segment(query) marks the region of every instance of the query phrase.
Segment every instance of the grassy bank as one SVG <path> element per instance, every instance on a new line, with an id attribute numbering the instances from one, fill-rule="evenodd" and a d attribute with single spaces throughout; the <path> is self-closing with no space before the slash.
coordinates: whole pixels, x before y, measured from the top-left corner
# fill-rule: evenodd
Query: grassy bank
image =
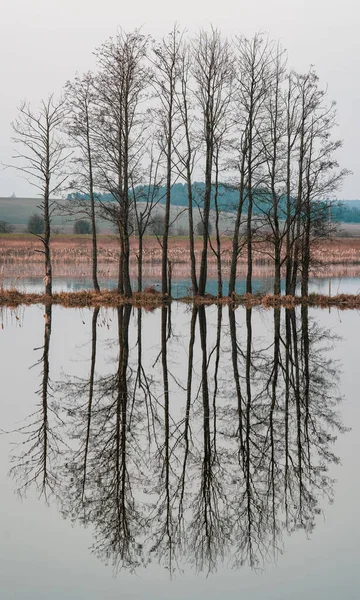
<path id="1" fill-rule="evenodd" d="M 267 308 L 278 308 L 282 307 L 293 308 L 299 305 L 304 305 L 322 308 L 336 307 L 340 309 L 360 309 L 360 295 L 350 295 L 342 294 L 335 296 L 328 296 L 316 294 L 311 294 L 305 298 L 289 296 L 276 296 L 268 294 L 246 294 L 239 296 L 235 294 L 231 297 L 218 298 L 210 295 L 191 297 L 186 297 L 175 300 L 167 296 L 163 296 L 157 291 L 148 291 L 140 293 L 135 293 L 129 298 L 110 290 L 103 290 L 99 292 L 91 291 L 65 292 L 55 293 L 51 296 L 38 293 L 23 293 L 15 289 L 1 290 L 0 292 L 0 306 L 14 308 L 21 305 L 46 304 L 60 305 L 64 307 L 75 308 L 98 307 L 116 307 L 128 304 L 134 307 L 151 310 L 173 302 L 181 302 L 192 306 L 209 305 L 220 305 L 236 307 L 241 306 L 248 308 L 259 306 Z"/>

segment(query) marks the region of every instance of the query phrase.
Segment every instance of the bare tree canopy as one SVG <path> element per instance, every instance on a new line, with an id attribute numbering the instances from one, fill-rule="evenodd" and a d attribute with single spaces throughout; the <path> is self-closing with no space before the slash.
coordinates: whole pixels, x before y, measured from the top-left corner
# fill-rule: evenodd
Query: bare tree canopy
<path id="1" fill-rule="evenodd" d="M 66 146 L 60 133 L 60 129 L 66 115 L 66 108 L 63 100 L 56 101 L 51 94 L 46 101 L 42 100 L 37 111 L 33 110 L 28 102 L 24 102 L 20 105 L 18 117 L 12 124 L 14 134 L 13 141 L 19 149 L 14 156 L 14 168 L 20 171 L 37 190 L 41 199 L 39 206 L 44 220 L 44 232 L 35 234 L 43 242 L 45 261 L 45 294 L 52 295 L 52 271 L 50 247 L 51 221 L 51 216 L 55 207 L 55 203 L 52 197 L 60 192 L 69 175 L 65 172 L 65 167 L 69 154 L 65 152 Z"/>
<path id="2" fill-rule="evenodd" d="M 330 233 L 328 216 L 332 200 L 348 171 L 339 167 L 336 156 L 342 142 L 333 136 L 336 124 L 336 108 L 321 85 L 313 67 L 303 74 L 288 70 L 286 52 L 276 43 L 259 33 L 249 39 L 241 34 L 228 41 L 216 27 L 190 37 L 175 24 L 170 33 L 157 42 L 137 30 L 130 32 L 120 31 L 95 50 L 97 69 L 77 76 L 65 86 L 65 101 L 55 102 L 51 95 L 35 113 L 26 102 L 21 105 L 18 118 L 13 124 L 15 144 L 24 148 L 16 154 L 17 167 L 40 191 L 45 225 L 44 234 L 38 234 L 43 243 L 46 262 L 45 281 L 51 281 L 50 236 L 51 196 L 60 190 L 71 170 L 69 189 L 75 192 L 65 209 L 77 218 L 91 220 L 93 287 L 99 291 L 97 271 L 97 220 L 99 216 L 109 221 L 117 233 L 119 244 L 118 291 L 128 297 L 132 294 L 130 263 L 136 259 L 138 270 L 138 290 L 142 289 L 144 237 L 147 226 L 156 221 L 154 206 L 164 204 L 164 223 L 156 232 L 161 249 L 162 295 L 168 296 L 172 266 L 169 254 L 169 237 L 173 223 L 171 208 L 178 183 L 186 186 L 186 204 L 181 205 L 188 218 L 190 270 L 193 294 L 203 296 L 206 292 L 209 251 L 216 259 L 219 298 L 223 295 L 224 265 L 224 232 L 220 226 L 224 194 L 231 190 L 232 200 L 224 207 L 232 216 L 232 226 L 226 230 L 232 237 L 228 295 L 235 295 L 239 258 L 247 260 L 246 293 L 252 293 L 254 256 L 260 253 L 273 263 L 275 296 L 281 293 L 281 278 L 285 279 L 285 292 L 293 295 L 301 279 L 302 296 L 307 296 L 314 249 L 318 236 Z M 67 173 L 63 173 L 66 159 L 64 139 L 66 133 L 73 153 Z M 202 228 L 201 252 L 195 252 L 194 234 L 200 223 Z M 130 242 L 133 233 L 138 243 Z M 195 174 L 203 183 L 196 183 Z M 210 237 L 212 223 L 214 235 Z"/>

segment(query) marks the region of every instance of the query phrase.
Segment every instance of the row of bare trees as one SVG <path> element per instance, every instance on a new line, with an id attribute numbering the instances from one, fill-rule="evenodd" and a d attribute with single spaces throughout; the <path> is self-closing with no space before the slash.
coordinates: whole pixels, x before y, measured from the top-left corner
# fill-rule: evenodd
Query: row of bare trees
<path id="1" fill-rule="evenodd" d="M 54 373 L 63 370 L 50 362 L 51 306 L 47 310 L 40 360 L 41 376 L 37 408 L 32 410 L 27 422 L 15 432 L 20 444 L 13 449 L 11 472 L 20 495 L 33 488 L 47 499 L 56 498 L 63 516 L 93 528 L 95 553 L 118 569 L 134 569 L 155 559 L 172 572 L 185 560 L 199 571 L 213 571 L 225 557 L 237 568 L 246 563 L 255 568 L 282 549 L 282 533 L 302 529 L 311 533 L 321 510 L 323 497 L 333 498 L 333 481 L 328 468 L 339 460 L 334 453 L 335 436 L 344 430 L 338 411 L 340 401 L 337 366 L 328 353 L 334 339 L 330 332 L 311 319 L 305 306 L 298 313 L 293 309 L 275 309 L 269 320 L 269 338 L 265 339 L 254 310 L 225 311 L 221 305 L 211 317 L 204 307 L 194 308 L 186 330 L 182 328 L 183 361 L 179 360 L 179 334 L 173 335 L 169 305 L 158 312 L 160 351 L 146 343 L 142 308 L 135 311 L 127 304 L 111 314 L 94 309 L 89 330 L 91 344 L 85 348 L 87 362 L 81 362 L 73 376 L 63 374 L 58 382 Z M 111 341 L 103 334 L 110 322 Z M 108 359 L 104 367 L 100 358 L 104 352 Z M 138 343 L 132 348 L 130 341 L 135 336 Z"/>
<path id="2" fill-rule="evenodd" d="M 142 287 L 142 265 L 144 234 L 154 209 L 161 200 L 165 202 L 163 233 L 158 238 L 162 248 L 162 294 L 168 293 L 170 211 L 172 186 L 178 181 L 185 182 L 188 196 L 189 250 L 192 292 L 203 296 L 206 290 L 209 252 L 216 256 L 219 297 L 223 294 L 223 240 L 219 227 L 221 204 L 220 186 L 237 191 L 237 201 L 231 208 L 234 214 L 228 295 L 235 294 L 239 255 L 245 255 L 247 262 L 246 292 L 252 293 L 254 250 L 260 247 L 273 261 L 274 293 L 279 295 L 281 278 L 284 273 L 286 293 L 293 294 L 300 278 L 302 295 L 307 295 L 311 258 L 311 245 L 328 216 L 329 201 L 347 173 L 339 168 L 334 154 L 342 143 L 332 137 L 336 116 L 334 103 L 329 103 L 313 68 L 303 75 L 287 70 L 287 55 L 277 44 L 258 34 L 251 39 L 239 36 L 230 42 L 216 29 L 202 30 L 191 39 L 175 25 L 170 34 L 157 42 L 137 31 L 130 33 L 120 32 L 96 50 L 97 72 L 78 75 L 66 84 L 63 99 L 57 103 L 51 96 L 35 114 L 27 103 L 21 106 L 18 120 L 14 123 L 15 139 L 22 147 L 19 153 L 19 168 L 32 177 L 40 189 L 45 223 L 43 241 L 46 263 L 46 293 L 51 293 L 50 221 L 52 196 L 67 182 L 68 189 L 80 193 L 81 199 L 72 201 L 71 211 L 91 217 L 93 242 L 93 286 L 98 291 L 96 219 L 99 213 L 115 226 L 119 241 L 119 263 L 118 292 L 131 296 L 130 266 L 131 254 L 130 237 L 135 227 L 138 239 L 138 289 Z M 198 261 L 194 241 L 194 208 L 199 209 L 202 223 L 202 249 Z M 203 197 L 196 207 L 194 199 L 194 178 L 204 180 Z M 210 210 L 215 210 L 215 232 L 209 237 Z M 112 201 L 104 201 L 103 193 L 110 194 Z"/>

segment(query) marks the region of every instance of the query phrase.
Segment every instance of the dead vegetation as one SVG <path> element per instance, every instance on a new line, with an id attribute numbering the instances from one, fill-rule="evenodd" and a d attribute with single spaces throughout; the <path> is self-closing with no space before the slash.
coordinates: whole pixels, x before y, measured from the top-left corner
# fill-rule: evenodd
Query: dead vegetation
<path id="1" fill-rule="evenodd" d="M 313 246 L 311 276 L 316 277 L 327 276 L 360 276 L 360 238 L 336 238 L 334 239 L 321 239 Z M 41 247 L 39 242 L 29 234 L 0 235 L 0 277 L 20 280 L 26 277 L 43 277 L 43 256 L 37 251 Z M 86 235 L 54 235 L 52 240 L 53 277 L 91 277 L 91 237 Z M 117 240 L 111 236 L 101 235 L 98 242 L 98 262 L 100 278 L 116 278 L 118 274 L 119 245 Z M 172 263 L 172 278 L 184 278 L 190 276 L 190 254 L 188 237 L 171 237 L 169 241 L 169 258 Z M 144 239 L 143 256 L 144 277 L 161 277 L 161 249 L 155 237 L 147 235 Z M 270 248 L 264 242 L 255 244 L 253 255 L 253 276 L 258 277 L 265 276 L 273 272 L 273 261 L 270 255 Z M 224 238 L 222 244 L 222 260 L 225 277 L 229 272 L 231 256 L 231 238 Z M 137 265 L 138 243 L 137 239 L 131 239 L 130 271 L 134 277 L 137 273 Z M 208 277 L 216 277 L 217 273 L 215 255 L 210 254 L 208 258 Z M 246 273 L 246 253 L 239 256 L 237 271 L 240 275 Z M 198 260 L 201 252 L 201 239 L 195 239 L 195 254 Z"/>
<path id="2" fill-rule="evenodd" d="M 88 290 L 73 292 L 54 292 L 51 297 L 41 293 L 25 293 L 11 287 L 11 289 L 0 289 L 0 306 L 18 307 L 19 305 L 46 304 L 60 305 L 64 307 L 74 308 L 89 307 L 116 307 L 128 304 L 133 306 L 151 309 L 169 302 L 172 300 L 168 297 L 164 297 L 158 292 L 154 290 L 147 292 L 136 292 L 129 298 L 117 293 L 115 290 L 103 290 L 99 292 L 92 290 Z"/>
<path id="3" fill-rule="evenodd" d="M 250 294 L 226 296 L 221 298 L 208 294 L 204 296 L 186 297 L 175 300 L 168 296 L 164 296 L 153 287 L 143 292 L 136 292 L 129 298 L 112 290 L 104 290 L 97 292 L 92 290 L 72 292 L 63 292 L 55 293 L 51 296 L 39 293 L 26 293 L 13 289 L 0 289 L 0 306 L 14 308 L 22 305 L 49 304 L 72 308 L 101 307 L 118 307 L 126 304 L 147 310 L 152 310 L 165 304 L 176 301 L 192 305 L 226 305 L 234 307 L 243 306 L 247 308 L 262 306 L 266 308 L 277 308 L 281 307 L 292 308 L 299 305 L 304 305 L 322 308 L 336 307 L 340 309 L 360 309 L 360 295 L 341 294 L 334 296 L 329 296 L 317 294 L 311 294 L 305 298 L 294 296 L 277 296 L 269 294 Z"/>

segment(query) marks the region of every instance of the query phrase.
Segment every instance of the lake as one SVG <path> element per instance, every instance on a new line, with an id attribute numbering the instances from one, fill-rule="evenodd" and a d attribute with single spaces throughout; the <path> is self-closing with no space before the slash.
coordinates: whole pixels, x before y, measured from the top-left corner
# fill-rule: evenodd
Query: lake
<path id="1" fill-rule="evenodd" d="M 311 278 L 309 285 L 309 292 L 328 295 L 347 294 L 360 294 L 360 277 L 350 276 L 342 277 L 333 277 Z M 1 278 L 1 285 L 5 288 L 12 287 L 30 293 L 44 292 L 44 280 L 39 277 L 23 277 L 21 278 Z M 53 279 L 53 292 L 66 291 L 70 292 L 93 288 L 91 277 L 66 277 Z M 181 298 L 192 294 L 191 278 L 173 278 L 171 292 L 172 298 Z M 273 277 L 268 276 L 252 277 L 253 293 L 273 293 Z M 143 278 L 143 287 L 155 285 L 156 289 L 161 289 L 161 277 L 148 276 Z M 117 280 L 113 278 L 99 278 L 100 288 L 109 289 L 117 288 Z M 217 279 L 208 278 L 206 292 L 217 296 Z M 236 293 L 240 295 L 246 292 L 246 281 L 244 277 L 239 277 L 236 283 Z M 225 278 L 223 284 L 223 295 L 228 294 L 228 279 Z M 133 278 L 132 283 L 133 290 L 137 290 L 137 281 Z M 285 283 L 282 279 L 281 284 L 282 293 L 285 289 Z M 300 283 L 297 288 L 300 294 Z"/>
<path id="2" fill-rule="evenodd" d="M 301 308 L 276 310 L 212 307 L 195 309 L 175 302 L 170 307 L 149 311 L 127 307 L 111 310 L 70 309 L 38 306 L 3 309 L 0 314 L 0 337 L 2 380 L 0 443 L 1 454 L 0 575 L 2 597 L 17 600 L 88 600 L 128 598 L 137 599 L 232 599 L 243 597 L 253 600 L 358 599 L 360 586 L 359 485 L 360 425 L 359 316 L 358 312 Z"/>

